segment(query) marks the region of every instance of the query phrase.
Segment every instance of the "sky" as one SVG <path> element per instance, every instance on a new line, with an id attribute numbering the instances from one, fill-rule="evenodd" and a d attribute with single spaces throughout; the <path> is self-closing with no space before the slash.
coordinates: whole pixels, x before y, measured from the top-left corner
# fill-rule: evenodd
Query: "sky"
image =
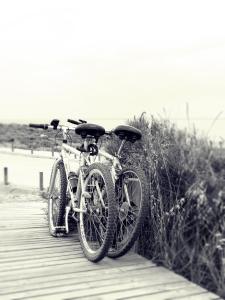
<path id="1" fill-rule="evenodd" d="M 225 139 L 225 20 L 224 16 L 225 1 L 189 0 L 162 0 L 96 1 L 23 0 L 7 0 L 0 3 L 0 122 L 16 122 L 27 123 L 31 122 L 48 123 L 52 118 L 57 118 L 64 122 L 69 118 L 81 118 L 103 125 L 108 129 L 122 123 L 136 115 L 146 112 L 146 116 L 167 117 L 181 128 L 194 124 L 197 129 L 215 139 Z M 187 120 L 187 110 L 190 121 Z"/>

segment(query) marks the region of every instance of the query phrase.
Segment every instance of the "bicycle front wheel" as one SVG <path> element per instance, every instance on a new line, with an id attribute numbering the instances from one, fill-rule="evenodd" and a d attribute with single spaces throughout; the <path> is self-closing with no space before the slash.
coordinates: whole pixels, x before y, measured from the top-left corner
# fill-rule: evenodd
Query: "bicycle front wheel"
<path id="1" fill-rule="evenodd" d="M 116 211 L 115 192 L 111 174 L 107 167 L 100 163 L 93 163 L 88 169 L 86 178 L 84 184 L 84 190 L 80 199 L 80 207 L 81 211 L 80 214 L 78 230 L 81 246 L 86 257 L 91 261 L 96 262 L 102 259 L 107 253 L 112 243 L 115 230 Z"/>
<path id="2" fill-rule="evenodd" d="M 130 250 L 134 244 L 139 234 L 141 226 L 146 215 L 148 205 L 147 204 L 148 200 L 147 195 L 147 185 L 146 178 L 143 171 L 138 168 L 132 167 L 123 169 L 117 181 L 115 186 L 117 203 L 119 214 L 118 213 L 117 224 L 115 234 L 112 246 L 109 250 L 108 256 L 112 258 L 116 258 L 122 256 Z"/>

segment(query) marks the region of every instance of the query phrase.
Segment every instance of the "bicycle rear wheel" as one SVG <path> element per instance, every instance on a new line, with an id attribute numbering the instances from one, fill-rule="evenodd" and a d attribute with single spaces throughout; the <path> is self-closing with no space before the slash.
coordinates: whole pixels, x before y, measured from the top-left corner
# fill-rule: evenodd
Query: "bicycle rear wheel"
<path id="1" fill-rule="evenodd" d="M 122 256 L 130 250 L 134 244 L 139 234 L 141 226 L 146 215 L 148 205 L 147 190 L 147 185 L 146 178 L 143 171 L 138 168 L 133 167 L 129 168 L 123 169 L 116 183 L 115 190 L 116 188 L 116 196 L 119 214 L 118 215 L 116 230 L 112 246 L 109 250 L 108 256 L 112 258 L 116 258 Z"/>
<path id="2" fill-rule="evenodd" d="M 56 227 L 63 226 L 64 226 L 64 222 L 65 210 L 67 200 L 66 196 L 67 186 L 67 181 L 65 169 L 63 162 L 61 162 L 57 164 L 56 176 L 55 179 L 54 187 L 50 196 L 49 195 L 48 204 L 48 216 L 49 230 L 51 235 L 56 237 L 60 230 L 57 230 Z"/>
<path id="3" fill-rule="evenodd" d="M 115 192 L 111 174 L 107 167 L 100 163 L 94 163 L 88 168 L 84 186 L 84 191 L 80 199 L 80 209 L 82 210 L 80 214 L 78 230 L 80 241 L 84 254 L 90 261 L 95 262 L 99 261 L 107 254 L 108 250 L 112 243 L 115 230 L 116 211 Z"/>

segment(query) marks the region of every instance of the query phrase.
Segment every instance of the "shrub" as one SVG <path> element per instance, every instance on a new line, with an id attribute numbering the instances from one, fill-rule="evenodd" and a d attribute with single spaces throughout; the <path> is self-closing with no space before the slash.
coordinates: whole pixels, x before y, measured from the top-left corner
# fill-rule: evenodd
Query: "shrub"
<path id="1" fill-rule="evenodd" d="M 122 153 L 122 160 L 124 164 L 136 163 L 145 171 L 150 187 L 148 215 L 143 225 L 139 241 L 138 250 L 140 254 L 181 274 L 196 283 L 224 297 L 225 293 L 223 266 L 223 257 L 225 225 L 224 217 L 225 211 L 224 205 L 225 201 L 225 151 L 216 149 L 206 138 L 198 137 L 196 131 L 190 132 L 178 129 L 167 120 L 158 120 L 152 117 L 150 122 L 143 116 L 128 121 L 129 124 L 142 130 L 143 136 L 142 140 L 132 145 L 127 143 Z M 116 138 L 108 144 L 108 148 L 112 153 L 119 142 Z"/>

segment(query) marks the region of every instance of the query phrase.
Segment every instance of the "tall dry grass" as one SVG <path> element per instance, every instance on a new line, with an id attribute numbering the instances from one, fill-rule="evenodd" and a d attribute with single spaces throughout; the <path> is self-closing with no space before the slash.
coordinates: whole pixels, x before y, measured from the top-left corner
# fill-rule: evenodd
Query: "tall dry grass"
<path id="1" fill-rule="evenodd" d="M 140 254 L 157 262 L 199 284 L 225 298 L 225 286 L 223 264 L 223 256 L 225 241 L 224 235 L 225 229 L 225 150 L 215 148 L 213 144 L 205 138 L 198 136 L 195 130 L 191 132 L 178 129 L 167 120 L 151 118 L 150 122 L 143 114 L 142 116 L 128 121 L 129 124 L 142 130 L 143 136 L 142 140 L 132 145 L 127 143 L 122 155 L 123 164 L 137 164 L 145 171 L 150 187 L 148 215 L 143 225 L 138 248 Z M 107 148 L 113 153 L 117 147 L 118 141 L 116 137 Z"/>

